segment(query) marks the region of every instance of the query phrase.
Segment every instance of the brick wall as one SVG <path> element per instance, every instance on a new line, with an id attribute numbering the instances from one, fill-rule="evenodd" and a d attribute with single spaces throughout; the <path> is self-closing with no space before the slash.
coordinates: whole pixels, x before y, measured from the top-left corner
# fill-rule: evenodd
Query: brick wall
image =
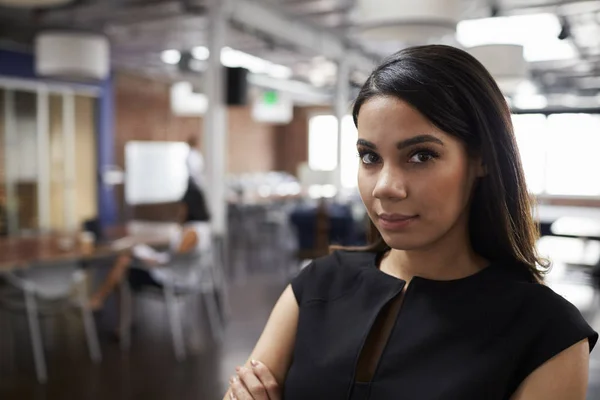
<path id="1" fill-rule="evenodd" d="M 124 166 L 124 154 L 125 144 L 130 140 L 185 141 L 192 135 L 201 135 L 203 127 L 202 117 L 182 117 L 172 115 L 170 107 L 169 84 L 129 73 L 121 72 L 115 76 L 115 160 L 118 165 Z M 276 155 L 277 137 L 279 136 L 278 127 L 253 121 L 248 107 L 228 107 L 228 136 L 227 170 L 232 173 L 277 171 Z M 121 219 L 133 218 L 167 220 L 174 216 L 174 205 L 142 206 L 127 210 L 123 207 L 123 187 L 117 187 L 117 195 Z M 294 147 L 286 147 L 286 151 L 295 151 Z"/>
<path id="2" fill-rule="evenodd" d="M 329 113 L 333 112 L 329 107 L 295 107 L 293 120 L 287 125 L 278 127 L 275 142 L 275 165 L 278 170 L 287 172 L 296 175 L 298 166 L 302 163 L 308 161 L 308 123 L 311 115 L 319 113 Z"/>
<path id="3" fill-rule="evenodd" d="M 169 99 L 169 84 L 126 73 L 118 73 L 115 80 L 116 114 L 115 130 L 116 162 L 122 166 L 124 162 L 124 147 L 129 140 L 184 141 L 192 135 L 202 134 L 203 125 L 201 117 L 183 117 L 171 115 Z M 246 172 L 263 172 L 275 169 L 275 144 L 276 126 L 259 123 L 252 120 L 249 107 L 229 107 L 228 112 L 229 141 L 228 156 L 228 171 L 235 173 Z"/>
<path id="4" fill-rule="evenodd" d="M 169 95 L 169 86 L 165 83 L 126 73 L 118 73 L 115 80 L 115 160 L 118 165 L 124 166 L 124 154 L 125 144 L 130 140 L 184 141 L 190 136 L 202 131 L 201 119 L 196 117 L 181 117 L 173 116 L 170 110 Z"/>

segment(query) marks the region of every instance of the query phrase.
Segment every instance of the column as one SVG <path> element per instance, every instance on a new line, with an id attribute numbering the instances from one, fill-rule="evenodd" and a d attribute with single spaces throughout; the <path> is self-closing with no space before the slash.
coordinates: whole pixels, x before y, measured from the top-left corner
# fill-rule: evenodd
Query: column
<path id="1" fill-rule="evenodd" d="M 17 233 L 19 226 L 18 209 L 16 187 L 16 176 L 17 172 L 15 168 L 15 154 L 18 144 L 16 134 L 15 108 L 14 103 L 15 94 L 13 90 L 7 88 L 4 92 L 5 97 L 4 101 L 5 113 L 5 170 L 7 226 L 7 231 L 9 235 L 13 235 Z"/>
<path id="2" fill-rule="evenodd" d="M 228 1 L 222 0 L 210 0 L 208 15 L 208 46 L 210 53 L 208 61 L 208 67 L 205 73 L 205 85 L 208 102 L 208 109 L 204 119 L 204 133 L 202 143 L 203 154 L 206 161 L 206 193 L 211 213 L 213 233 L 217 238 L 224 238 L 227 230 L 227 211 L 225 178 L 227 166 L 227 111 L 225 103 L 225 89 L 224 70 L 220 61 L 221 50 L 224 46 L 228 23 L 227 16 Z"/>
<path id="3" fill-rule="evenodd" d="M 76 215 L 76 175 L 75 154 L 76 150 L 75 141 L 75 101 L 74 94 L 69 91 L 63 92 L 63 129 L 62 133 L 63 137 L 64 167 L 64 224 L 66 232 L 74 232 L 78 229 Z"/>
<path id="4" fill-rule="evenodd" d="M 37 90 L 37 189 L 38 223 L 39 230 L 43 232 L 50 230 L 50 164 L 49 117 L 49 94 L 46 87 L 42 86 Z"/>

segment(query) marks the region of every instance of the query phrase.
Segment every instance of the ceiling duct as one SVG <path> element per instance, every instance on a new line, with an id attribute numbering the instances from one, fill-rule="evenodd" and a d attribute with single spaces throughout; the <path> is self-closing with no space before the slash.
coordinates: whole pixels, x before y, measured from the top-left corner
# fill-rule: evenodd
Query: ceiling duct
<path id="1" fill-rule="evenodd" d="M 0 0 L 0 6 L 14 7 L 21 8 L 43 8 L 61 6 L 68 4 L 73 2 L 73 0 Z"/>

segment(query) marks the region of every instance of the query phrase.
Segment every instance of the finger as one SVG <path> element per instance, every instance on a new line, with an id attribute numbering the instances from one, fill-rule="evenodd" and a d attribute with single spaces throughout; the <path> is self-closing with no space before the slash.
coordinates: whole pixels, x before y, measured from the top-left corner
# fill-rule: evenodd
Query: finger
<path id="1" fill-rule="evenodd" d="M 254 372 L 257 377 L 261 382 L 266 390 L 270 400 L 281 400 L 281 393 L 279 385 L 270 370 L 262 363 L 252 359 L 251 364 Z"/>
<path id="2" fill-rule="evenodd" d="M 230 400 L 253 400 L 253 398 L 246 388 L 237 376 L 232 376 L 230 379 Z"/>
<path id="3" fill-rule="evenodd" d="M 240 379 L 247 389 L 251 395 L 253 400 L 269 400 L 269 398 L 266 389 L 261 382 L 257 377 L 252 369 L 245 367 L 237 367 L 236 370 Z"/>

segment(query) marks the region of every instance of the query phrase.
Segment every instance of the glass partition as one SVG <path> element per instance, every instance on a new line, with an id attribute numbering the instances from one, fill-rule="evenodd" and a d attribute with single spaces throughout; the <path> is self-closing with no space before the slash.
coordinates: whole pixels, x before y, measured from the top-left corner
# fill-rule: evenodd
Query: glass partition
<path id="1" fill-rule="evenodd" d="M 76 231 L 84 220 L 97 217 L 96 136 L 95 121 L 96 99 L 87 95 L 80 95 L 69 90 L 54 90 L 40 83 L 39 87 L 30 84 L 27 89 L 8 87 L 0 88 L 0 235 L 17 235 L 53 231 Z"/>

